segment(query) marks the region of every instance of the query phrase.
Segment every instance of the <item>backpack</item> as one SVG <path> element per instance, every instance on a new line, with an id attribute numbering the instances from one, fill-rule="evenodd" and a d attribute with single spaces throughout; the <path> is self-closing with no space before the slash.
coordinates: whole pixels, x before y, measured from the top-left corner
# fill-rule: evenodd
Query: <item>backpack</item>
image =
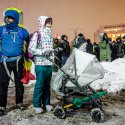
<path id="1" fill-rule="evenodd" d="M 39 31 L 36 31 L 33 33 L 29 35 L 29 39 L 28 52 L 28 56 L 30 60 L 34 61 L 34 55 L 31 55 L 33 54 L 29 52 L 29 48 L 30 42 L 34 34 L 35 33 L 37 33 L 38 37 L 37 38 L 37 45 L 38 45 L 41 38 L 41 35 Z"/>

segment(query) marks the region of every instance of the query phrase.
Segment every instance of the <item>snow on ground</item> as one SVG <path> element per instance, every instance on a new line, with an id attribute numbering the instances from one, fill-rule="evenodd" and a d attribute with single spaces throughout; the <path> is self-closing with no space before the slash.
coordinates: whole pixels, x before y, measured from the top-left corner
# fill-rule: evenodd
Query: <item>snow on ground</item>
<path id="1" fill-rule="evenodd" d="M 15 103 L 15 96 L 13 84 L 12 86 L 10 86 L 8 94 L 8 112 L 6 116 L 0 117 L 0 125 L 97 125 L 97 123 L 93 123 L 90 118 L 90 114 L 85 112 L 85 114 L 79 115 L 79 112 L 75 115 L 68 117 L 65 119 L 59 119 L 55 116 L 54 116 L 53 112 L 47 113 L 46 112 L 42 114 L 38 115 L 35 114 L 32 103 L 32 97 L 34 86 L 35 81 L 31 81 L 30 84 L 26 85 L 25 86 L 24 104 L 26 104 L 28 109 L 22 112 L 18 110 L 11 109 L 12 105 L 13 107 Z M 122 89 L 125 89 L 125 59 L 118 59 L 112 62 L 103 62 L 102 64 L 105 70 L 105 74 L 104 78 L 96 81 L 91 84 L 92 87 L 96 89 L 103 89 L 107 90 L 110 93 L 114 92 L 119 91 Z M 121 101 L 115 99 L 115 101 L 111 100 L 113 99 L 109 97 L 111 96 L 106 96 L 109 98 L 107 99 L 106 97 L 103 101 L 107 103 L 109 105 L 104 105 L 103 108 L 105 110 L 106 116 L 106 121 L 105 119 L 104 123 L 100 123 L 100 125 L 124 125 L 125 123 L 125 103 L 123 99 L 123 102 L 120 104 L 117 103 Z M 53 91 L 52 94 L 52 101 L 51 99 L 53 105 L 56 105 L 57 101 L 57 99 L 55 102 L 55 98 L 53 95 Z M 124 97 L 125 93 L 123 92 L 124 94 L 121 93 L 122 98 Z M 116 99 L 119 99 L 119 94 L 117 96 L 118 98 Z M 111 95 L 112 98 L 112 94 L 108 94 Z M 55 76 L 55 74 L 52 75 Z"/>
<path id="2" fill-rule="evenodd" d="M 118 59 L 112 62 L 103 62 L 101 63 L 103 67 L 105 70 L 105 75 L 103 79 L 101 79 L 94 81 L 91 85 L 91 87 L 97 90 L 100 89 L 107 90 L 108 92 L 108 93 L 120 91 L 121 89 L 125 89 L 125 58 L 121 58 L 123 59 Z"/>

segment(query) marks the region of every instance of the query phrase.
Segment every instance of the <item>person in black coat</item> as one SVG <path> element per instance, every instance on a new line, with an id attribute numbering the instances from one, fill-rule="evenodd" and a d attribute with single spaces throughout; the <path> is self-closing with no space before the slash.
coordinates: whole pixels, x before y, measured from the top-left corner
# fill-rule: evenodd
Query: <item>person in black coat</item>
<path id="1" fill-rule="evenodd" d="M 61 67 L 65 64 L 70 54 L 70 46 L 68 41 L 68 37 L 66 35 L 62 35 L 61 37 L 60 48 L 62 48 L 61 55 L 61 60 L 62 62 Z"/>
<path id="2" fill-rule="evenodd" d="M 86 41 L 87 43 L 86 48 L 86 52 L 92 54 L 93 54 L 93 44 L 92 44 L 90 39 L 87 39 Z"/>
<path id="3" fill-rule="evenodd" d="M 61 51 L 59 45 L 59 39 L 55 38 L 54 40 L 53 38 L 53 48 L 56 50 L 54 54 L 55 55 L 54 59 L 54 63 L 60 67 L 61 67 L 61 61 L 60 63 L 61 59 Z M 54 65 L 54 71 L 57 72 L 58 71 L 58 67 Z"/>
<path id="4" fill-rule="evenodd" d="M 117 37 L 115 46 L 116 46 L 117 59 L 118 58 L 123 58 L 124 56 L 124 52 L 125 54 L 124 49 L 124 44 L 121 39 L 121 37 Z"/>
<path id="5" fill-rule="evenodd" d="M 116 59 L 117 57 L 116 42 L 117 41 L 112 41 L 112 46 L 111 48 L 112 54 L 111 53 L 112 61 Z"/>

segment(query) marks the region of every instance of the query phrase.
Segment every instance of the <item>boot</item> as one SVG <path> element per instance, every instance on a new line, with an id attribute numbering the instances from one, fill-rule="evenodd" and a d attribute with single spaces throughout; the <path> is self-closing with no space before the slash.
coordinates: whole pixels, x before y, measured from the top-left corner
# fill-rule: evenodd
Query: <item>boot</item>
<path id="1" fill-rule="evenodd" d="M 20 109 L 22 111 L 26 109 L 24 105 L 21 103 L 17 104 L 16 104 L 15 108 L 18 109 Z"/>
<path id="2" fill-rule="evenodd" d="M 6 112 L 5 114 L 6 108 L 4 107 L 0 107 L 0 116 L 2 116 L 6 114 Z"/>

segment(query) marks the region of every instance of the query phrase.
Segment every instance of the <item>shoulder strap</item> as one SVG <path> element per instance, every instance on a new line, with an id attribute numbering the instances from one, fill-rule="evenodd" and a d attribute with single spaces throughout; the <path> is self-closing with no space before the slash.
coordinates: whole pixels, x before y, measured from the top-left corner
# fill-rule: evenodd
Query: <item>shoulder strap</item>
<path id="1" fill-rule="evenodd" d="M 41 35 L 39 31 L 34 32 L 37 33 L 38 37 L 37 38 L 37 44 L 38 44 L 41 38 Z"/>
<path id="2" fill-rule="evenodd" d="M 18 32 L 21 32 L 22 30 L 22 28 L 20 27 L 18 27 Z"/>
<path id="3" fill-rule="evenodd" d="M 24 40 L 23 31 L 21 27 L 18 27 L 18 34 L 21 39 Z"/>
<path id="4" fill-rule="evenodd" d="M 36 32 L 37 36 L 37 43 L 38 45 L 41 38 L 41 35 L 39 31 L 35 31 L 34 33 L 30 34 L 29 39 L 29 40 L 32 39 L 33 36 Z"/>
<path id="5" fill-rule="evenodd" d="M 1 36 L 1 40 L 4 35 L 6 31 L 6 29 L 4 25 L 3 27 Z"/>

